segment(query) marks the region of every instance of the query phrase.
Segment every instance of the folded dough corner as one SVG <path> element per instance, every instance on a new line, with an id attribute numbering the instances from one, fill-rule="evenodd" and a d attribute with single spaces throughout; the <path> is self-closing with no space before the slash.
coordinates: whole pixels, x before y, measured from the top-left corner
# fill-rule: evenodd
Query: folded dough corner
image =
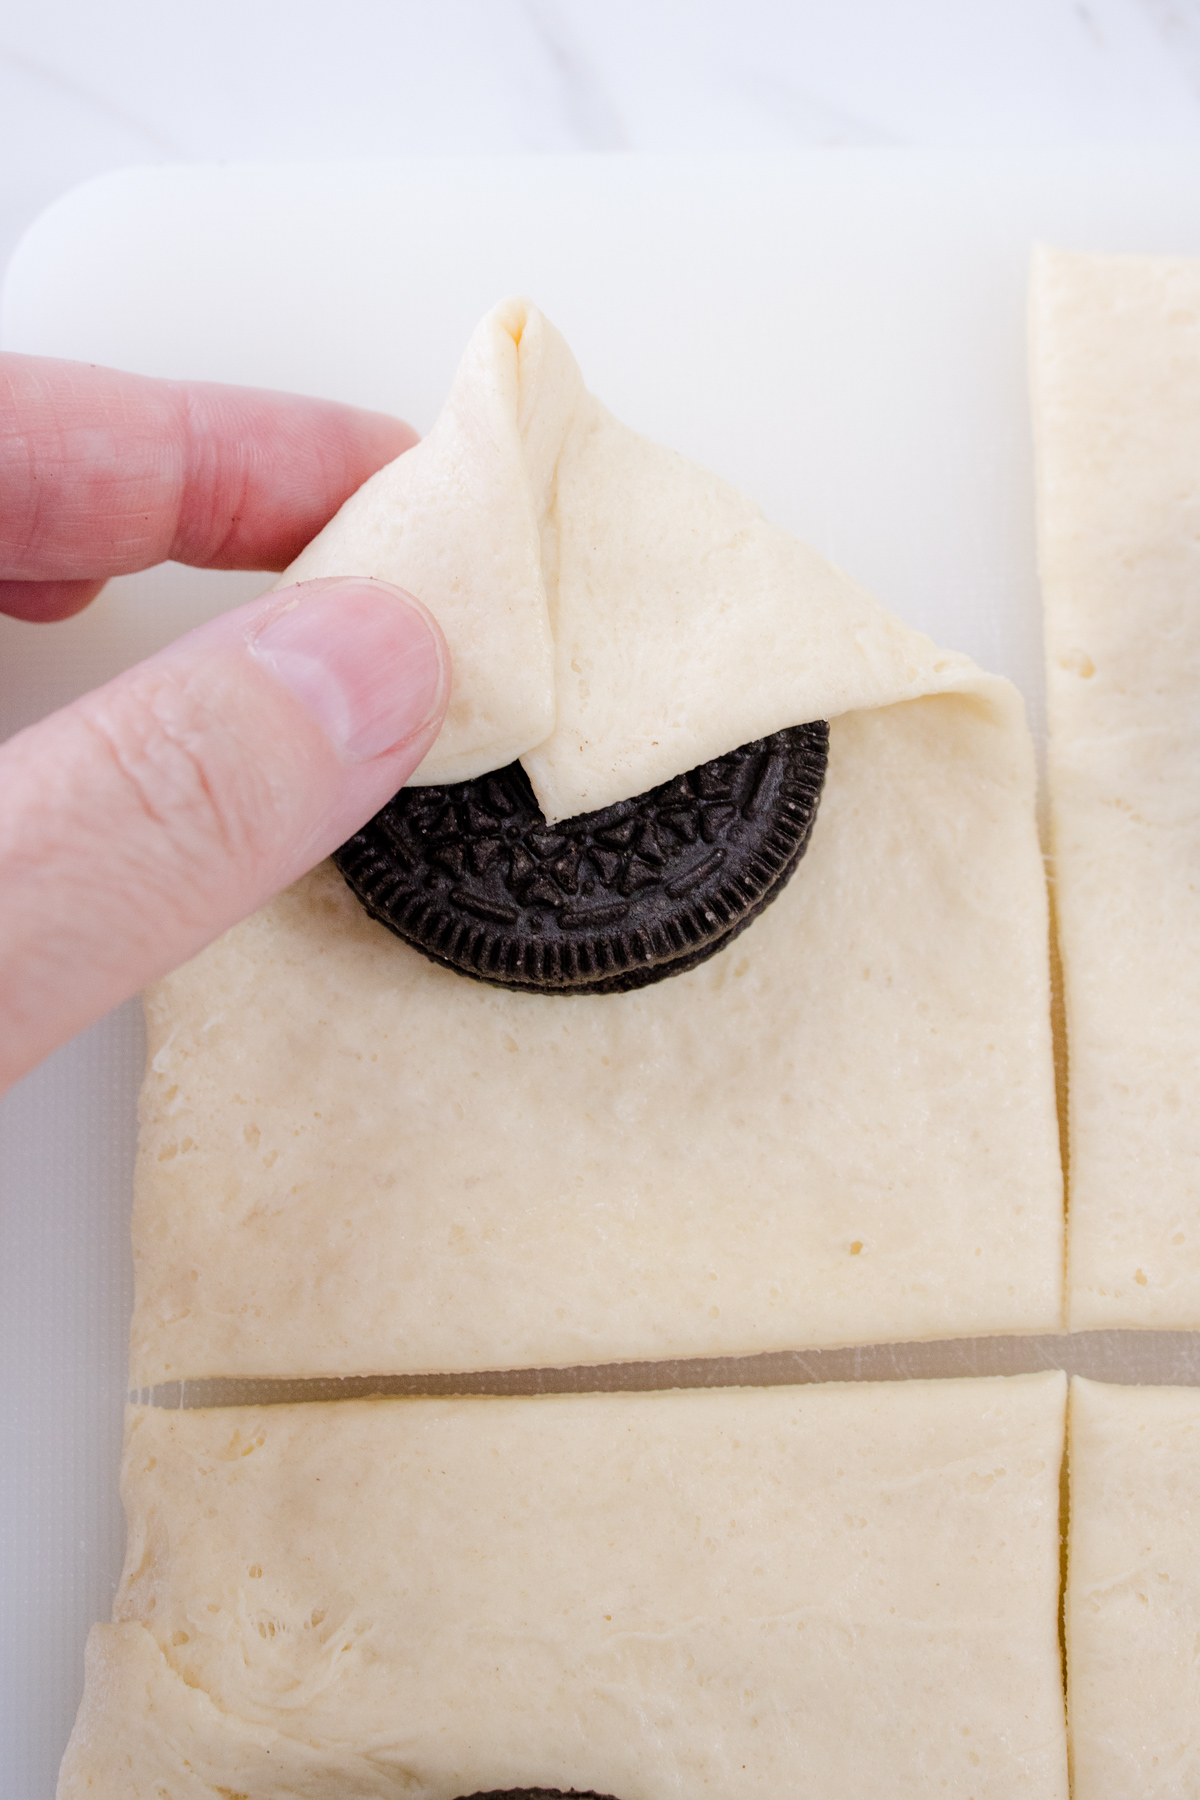
<path id="1" fill-rule="evenodd" d="M 624 995 L 549 996 L 494 989 L 434 965 L 368 917 L 330 865 L 320 868 L 150 991 L 134 1225 L 133 1383 L 215 1376 L 329 1376 L 586 1364 L 1061 1328 L 1063 1200 L 1049 1018 L 1047 901 L 1034 814 L 1034 759 L 1016 690 L 910 630 L 718 479 L 625 430 L 588 396 L 564 342 L 538 313 L 511 302 L 479 327 L 434 433 L 355 496 L 286 577 L 363 573 L 395 580 L 426 601 L 448 632 L 458 682 L 448 723 L 420 778 L 463 779 L 521 755 L 546 814 L 562 818 L 631 794 L 783 726 L 830 718 L 830 768 L 809 850 L 786 891 L 727 949 L 692 971 Z"/>
<path id="2" fill-rule="evenodd" d="M 538 310 L 510 299 L 481 321 L 462 360 L 443 411 L 429 437 L 365 483 L 280 580 L 282 585 L 326 575 L 367 575 L 391 581 L 420 597 L 440 621 L 450 646 L 455 679 L 446 726 L 414 778 L 419 785 L 468 779 L 521 758 L 548 822 L 599 809 L 787 726 L 943 691 L 970 691 L 1003 714 L 1014 710 L 1014 692 L 891 617 L 872 597 L 801 542 L 765 519 L 758 505 L 712 474 L 623 426 L 589 393 L 564 338 Z"/>

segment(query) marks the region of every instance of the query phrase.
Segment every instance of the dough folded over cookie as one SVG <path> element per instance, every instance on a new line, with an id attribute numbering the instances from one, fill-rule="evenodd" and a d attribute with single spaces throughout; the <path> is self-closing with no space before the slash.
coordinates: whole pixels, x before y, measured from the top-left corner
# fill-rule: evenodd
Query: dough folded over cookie
<path id="1" fill-rule="evenodd" d="M 84 1704 L 62 1768 L 58 1800 L 208 1800 L 217 1793 L 271 1800 L 438 1800 L 529 1785 L 654 1800 L 683 1795 L 799 1800 L 868 1795 L 874 1800 L 1066 1800 L 1067 1782 L 1057 1623 L 1058 1505 L 1065 1381 L 1055 1374 L 1021 1379 L 531 1398 L 373 1401 L 200 1412 L 130 1409 L 122 1477 L 130 1539 L 112 1624 L 92 1630 Z"/>
<path id="2" fill-rule="evenodd" d="M 465 354 L 443 412 L 428 439 L 367 481 L 281 579 L 281 585 L 327 575 L 365 574 L 394 581 L 424 601 L 445 629 L 455 668 L 448 723 L 413 779 L 420 784 L 464 780 L 521 758 L 549 822 L 598 809 L 784 727 L 945 690 L 977 691 L 1002 714 L 1016 710 L 1013 692 L 891 617 L 871 596 L 800 541 L 765 519 L 758 505 L 717 477 L 621 425 L 586 388 L 572 354 L 552 323 L 526 302 L 510 299 L 482 320 Z"/>
<path id="3" fill-rule="evenodd" d="M 807 855 L 784 893 L 725 951 L 691 972 L 626 995 L 566 997 L 494 990 L 434 965 L 369 919 L 332 868 L 318 870 L 151 991 L 134 1227 L 133 1381 L 139 1386 L 202 1376 L 312 1376 L 557 1365 L 1059 1328 L 1061 1322 L 1062 1197 L 1050 1032 L 1046 890 L 1035 825 L 1033 753 L 1016 691 L 908 629 L 716 478 L 623 429 L 587 396 L 564 343 L 538 314 L 510 306 L 481 326 L 429 443 L 368 483 L 292 572 L 389 574 L 438 609 L 449 591 L 477 657 L 459 659 L 460 720 L 495 721 L 488 701 L 468 702 L 477 669 L 505 668 L 506 733 L 466 752 L 453 719 L 445 742 L 463 774 L 520 749 L 551 814 L 602 804 L 788 724 L 831 718 L 829 775 Z M 558 660 L 552 731 L 530 639 L 541 578 Z M 530 732 L 512 723 L 531 694 Z"/>
<path id="4" fill-rule="evenodd" d="M 1200 1327 L 1200 286 L 1200 260 L 1042 253 L 1036 262 L 1033 288 L 1034 408 L 1038 450 L 1040 559 L 1045 601 L 1051 817 L 1069 1052 L 1069 1209 L 1068 1314 L 1072 1327 Z"/>

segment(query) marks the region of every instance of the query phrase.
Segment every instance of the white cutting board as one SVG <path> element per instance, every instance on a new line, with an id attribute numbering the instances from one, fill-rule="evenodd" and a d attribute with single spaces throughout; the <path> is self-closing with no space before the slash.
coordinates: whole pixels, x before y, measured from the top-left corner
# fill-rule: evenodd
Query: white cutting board
<path id="1" fill-rule="evenodd" d="M 1024 295 L 1029 247 L 1036 238 L 1076 248 L 1200 253 L 1200 159 L 1171 152 L 1012 158 L 839 151 L 780 157 L 442 160 L 375 166 L 157 169 L 105 177 L 67 196 L 38 221 L 17 252 L 5 290 L 0 340 L 6 349 L 101 362 L 146 372 L 294 388 L 397 411 L 427 429 L 476 317 L 506 292 L 531 294 L 565 332 L 593 389 L 628 423 L 714 467 L 869 586 L 901 616 L 1019 683 L 1040 737 L 1042 689 L 1025 382 Z M 0 1357 L 0 1795 L 6 1800 L 47 1798 L 80 1690 L 85 1629 L 107 1611 L 123 1545 L 115 1478 L 129 1296 L 128 1191 L 141 1043 L 137 1009 L 127 1007 L 51 1060 L 0 1107 Z M 224 606 L 269 586 L 269 578 L 166 571 L 116 582 L 82 618 L 49 629 L 0 620 L 0 736 L 15 730 Z M 839 1357 L 837 1373 L 990 1369 L 979 1351 L 945 1345 L 917 1360 Z M 1190 1374 L 1189 1351 L 1145 1338 L 1129 1352 L 1108 1346 L 1112 1376 Z M 831 1371 L 811 1356 L 795 1364 L 797 1378 Z"/>

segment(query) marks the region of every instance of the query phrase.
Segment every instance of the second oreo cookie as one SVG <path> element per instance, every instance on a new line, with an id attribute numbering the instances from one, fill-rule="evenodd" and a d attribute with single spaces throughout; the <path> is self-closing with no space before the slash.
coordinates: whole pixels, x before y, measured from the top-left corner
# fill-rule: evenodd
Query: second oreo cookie
<path id="1" fill-rule="evenodd" d="M 404 788 L 334 855 L 338 867 L 369 913 L 427 956 L 476 980 L 543 993 L 616 993 L 684 971 L 720 950 L 780 892 L 809 844 L 828 760 L 828 726 L 820 720 L 756 740 L 632 799 L 547 827 L 520 763 L 457 785 Z"/>
<path id="2" fill-rule="evenodd" d="M 574 1789 L 567 1790 L 538 1788 L 522 1788 L 518 1789 L 494 1790 L 463 1797 L 463 1800 L 613 1800 L 612 1796 L 601 1795 L 592 1790 L 583 1791 Z"/>

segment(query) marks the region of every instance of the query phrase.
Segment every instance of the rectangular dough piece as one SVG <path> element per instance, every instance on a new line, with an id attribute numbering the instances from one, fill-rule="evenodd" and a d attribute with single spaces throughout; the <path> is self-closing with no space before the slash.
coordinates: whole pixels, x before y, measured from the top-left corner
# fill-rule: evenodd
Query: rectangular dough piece
<path id="1" fill-rule="evenodd" d="M 1061 1176 L 1050 1057 L 1045 897 L 1021 762 L 1009 759 L 1004 728 L 976 697 L 959 693 L 851 714 L 832 721 L 829 777 L 810 848 L 786 892 L 729 948 L 694 971 L 621 996 L 546 997 L 493 989 L 433 965 L 368 918 L 331 865 L 317 871 L 152 991 L 135 1208 L 134 1386 L 213 1375 L 295 1377 L 552 1366 L 1060 1328 L 1062 1269 Z"/>
<path id="2" fill-rule="evenodd" d="M 1197 1674 L 1200 1639 L 1200 1393 L 1190 1388 L 1118 1387 L 1076 1378 L 1071 1387 L 1069 1460 L 1071 1493 L 1066 1617 L 1074 1800 L 1192 1800 L 1200 1790 L 1200 1681 Z"/>
<path id="3" fill-rule="evenodd" d="M 1038 463 L 1040 558 L 1045 599 L 1053 846 L 1069 1052 L 1069 1207 L 1068 1318 L 1071 1327 L 1200 1327 L 1200 644 L 1200 261 L 1040 253 L 1033 289 L 1034 394 Z"/>
<path id="4" fill-rule="evenodd" d="M 112 1625 L 93 1628 L 86 1692 L 61 1775 L 58 1800 L 210 1800 L 213 1793 L 286 1799 L 442 1800 L 529 1785 L 649 1800 L 687 1795 L 952 1800 L 1066 1800 L 1066 1746 L 1057 1625 L 1059 1495 L 1066 1380 L 1055 1373 L 1017 1379 L 543 1397 L 385 1400 L 189 1412 L 131 1408 L 122 1476 L 130 1540 Z"/>

